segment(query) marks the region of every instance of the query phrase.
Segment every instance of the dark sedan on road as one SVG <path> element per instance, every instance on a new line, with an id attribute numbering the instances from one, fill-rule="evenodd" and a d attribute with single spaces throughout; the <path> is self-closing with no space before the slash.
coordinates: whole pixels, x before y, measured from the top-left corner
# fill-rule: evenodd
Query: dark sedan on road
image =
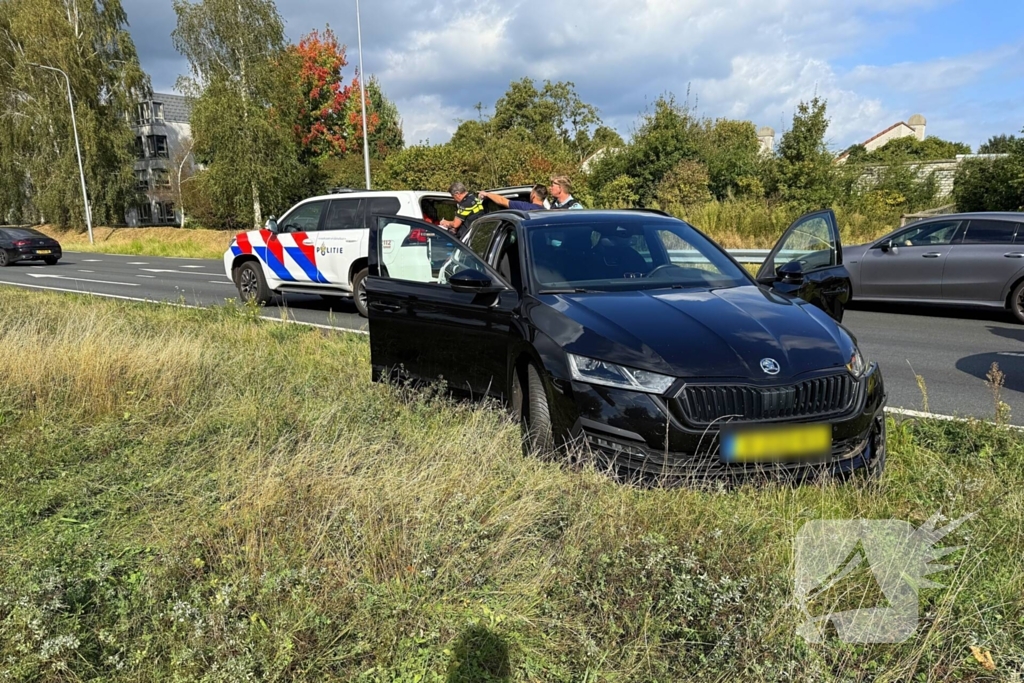
<path id="1" fill-rule="evenodd" d="M 62 256 L 61 246 L 58 241 L 34 229 L 17 227 L 19 228 L 0 228 L 0 267 L 6 267 L 20 261 L 42 261 L 48 265 L 55 265 Z"/>
<path id="2" fill-rule="evenodd" d="M 864 360 L 853 337 L 837 321 L 850 294 L 838 232 L 831 210 L 805 216 L 789 228 L 755 280 L 716 243 L 685 222 L 651 211 L 503 212 L 479 218 L 463 242 L 451 241 L 440 270 L 415 265 L 415 258 L 436 261 L 440 255 L 430 253 L 443 235 L 437 227 L 405 217 L 376 216 L 371 228 L 367 288 L 373 376 L 376 381 L 446 382 L 451 391 L 502 400 L 523 424 L 524 442 L 530 450 L 547 451 L 568 444 L 584 444 L 600 463 L 634 475 L 677 481 L 714 478 L 737 479 L 765 475 L 801 478 L 823 472 L 845 475 L 860 468 L 877 475 L 884 465 L 884 385 L 879 367 Z M 426 248 L 407 239 L 415 230 L 438 234 Z"/>
<path id="3" fill-rule="evenodd" d="M 967 213 L 939 216 L 910 224 L 870 244 L 848 247 L 845 251 L 853 288 L 853 299 L 860 301 L 877 301 L 999 308 L 1008 310 L 1024 323 L 1024 213 Z"/>

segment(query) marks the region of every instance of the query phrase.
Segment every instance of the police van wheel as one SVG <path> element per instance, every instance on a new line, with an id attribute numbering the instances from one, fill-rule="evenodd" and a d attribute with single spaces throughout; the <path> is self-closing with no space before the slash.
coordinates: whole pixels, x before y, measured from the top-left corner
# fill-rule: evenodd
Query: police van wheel
<path id="1" fill-rule="evenodd" d="M 363 317 L 368 317 L 367 296 L 365 285 L 365 280 L 368 274 L 368 269 L 363 269 L 356 274 L 352 282 L 353 300 L 359 314 Z"/>
<path id="2" fill-rule="evenodd" d="M 273 295 L 267 284 L 261 268 L 257 263 L 250 261 L 242 264 L 236 272 L 236 284 L 242 303 L 254 302 L 260 305 L 264 305 L 269 302 Z"/>

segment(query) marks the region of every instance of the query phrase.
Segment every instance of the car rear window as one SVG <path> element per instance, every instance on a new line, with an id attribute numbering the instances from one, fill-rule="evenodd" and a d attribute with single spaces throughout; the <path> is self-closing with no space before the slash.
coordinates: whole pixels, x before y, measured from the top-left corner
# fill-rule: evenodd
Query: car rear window
<path id="1" fill-rule="evenodd" d="M 963 244 L 1008 244 L 1013 242 L 1016 228 L 1016 224 L 1012 222 L 992 220 L 971 220 L 968 225 L 962 241 Z"/>
<path id="2" fill-rule="evenodd" d="M 18 229 L 7 228 L 0 230 L 0 232 L 13 239 L 38 238 L 43 238 L 48 237 L 44 234 L 33 229 Z"/>

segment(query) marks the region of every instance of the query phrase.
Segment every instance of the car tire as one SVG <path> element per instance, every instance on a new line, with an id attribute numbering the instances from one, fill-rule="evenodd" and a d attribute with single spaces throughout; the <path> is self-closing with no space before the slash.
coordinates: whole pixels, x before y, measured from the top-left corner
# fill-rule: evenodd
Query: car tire
<path id="1" fill-rule="evenodd" d="M 273 295 L 268 286 L 261 267 L 255 261 L 246 261 L 236 271 L 236 284 L 242 303 L 254 302 L 260 305 L 264 305 L 269 302 Z"/>
<path id="2" fill-rule="evenodd" d="M 59 258 L 55 257 L 48 257 L 43 259 L 45 264 L 50 266 L 57 265 Z"/>
<path id="3" fill-rule="evenodd" d="M 355 275 L 352 282 L 353 301 L 358 312 L 363 317 L 368 317 L 368 313 L 367 296 L 365 286 L 365 280 L 368 274 L 368 269 L 364 268 Z"/>
<path id="4" fill-rule="evenodd" d="M 1013 288 L 1009 300 L 1009 309 L 1019 322 L 1024 323 L 1024 279 Z"/>
<path id="5" fill-rule="evenodd" d="M 4 249 L 0 249 L 0 267 L 6 267 L 10 266 L 13 262 L 8 252 Z"/>
<path id="6" fill-rule="evenodd" d="M 520 421 L 522 432 L 524 450 L 529 453 L 546 455 L 553 450 L 554 444 L 548 399 L 544 383 L 539 371 L 531 362 L 526 368 L 526 381 L 525 392 L 520 388 Z M 516 383 L 522 382 L 517 372 Z"/>

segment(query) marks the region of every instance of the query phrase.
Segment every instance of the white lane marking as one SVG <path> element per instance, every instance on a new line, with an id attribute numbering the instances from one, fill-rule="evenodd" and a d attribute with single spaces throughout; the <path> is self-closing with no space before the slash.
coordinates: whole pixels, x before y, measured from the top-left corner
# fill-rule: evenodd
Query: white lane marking
<path id="1" fill-rule="evenodd" d="M 153 273 L 170 273 L 190 275 L 207 276 L 209 275 L 206 273 L 202 273 L 189 271 L 185 271 L 169 269 L 164 269 L 142 268 L 143 271 Z"/>
<path id="2" fill-rule="evenodd" d="M 214 284 L 225 285 L 233 287 L 235 286 L 233 282 L 228 281 L 224 280 L 220 280 L 216 281 L 207 281 L 210 283 Z"/>
<path id="3" fill-rule="evenodd" d="M 87 282 L 113 285 L 137 287 L 139 283 L 128 283 L 108 281 L 88 279 L 49 274 L 39 274 L 29 273 L 28 276 L 36 278 L 46 278 L 66 280 L 81 282 Z"/>
<path id="4" fill-rule="evenodd" d="M 96 271 L 89 270 L 85 270 L 81 269 L 77 272 L 86 273 L 93 273 Z"/>
<path id="5" fill-rule="evenodd" d="M 180 267 L 182 268 L 195 269 L 205 268 L 205 266 L 199 265 L 184 265 Z"/>
<path id="6" fill-rule="evenodd" d="M 149 263 L 147 262 L 128 262 L 127 265 L 149 265 Z"/>
<path id="7" fill-rule="evenodd" d="M 155 279 L 157 277 L 154 275 L 136 275 L 136 277 L 143 278 L 151 279 Z"/>
<path id="8" fill-rule="evenodd" d="M 90 263 L 102 262 L 102 260 L 100 259 L 84 259 L 83 262 Z"/>
<path id="9" fill-rule="evenodd" d="M 0 280 L 0 284 L 5 284 L 11 286 L 92 296 L 127 301 L 146 303 L 198 310 L 206 309 L 209 307 L 192 305 L 135 297 L 47 286 L 21 282 L 13 282 Z M 258 316 L 262 319 L 272 322 L 302 325 L 315 328 L 363 335 L 369 336 L 368 330 L 357 329 L 306 322 L 288 318 L 283 320 L 279 317 L 269 316 Z"/>
<path id="10" fill-rule="evenodd" d="M 961 417 L 913 410 L 901 408 L 890 407 L 886 407 L 885 412 L 902 417 L 907 417 L 949 422 L 954 421 L 967 422 L 972 420 L 976 420 L 982 422 L 991 422 L 979 418 Z M 1010 429 L 1024 431 L 1024 426 L 1003 425 Z"/>

